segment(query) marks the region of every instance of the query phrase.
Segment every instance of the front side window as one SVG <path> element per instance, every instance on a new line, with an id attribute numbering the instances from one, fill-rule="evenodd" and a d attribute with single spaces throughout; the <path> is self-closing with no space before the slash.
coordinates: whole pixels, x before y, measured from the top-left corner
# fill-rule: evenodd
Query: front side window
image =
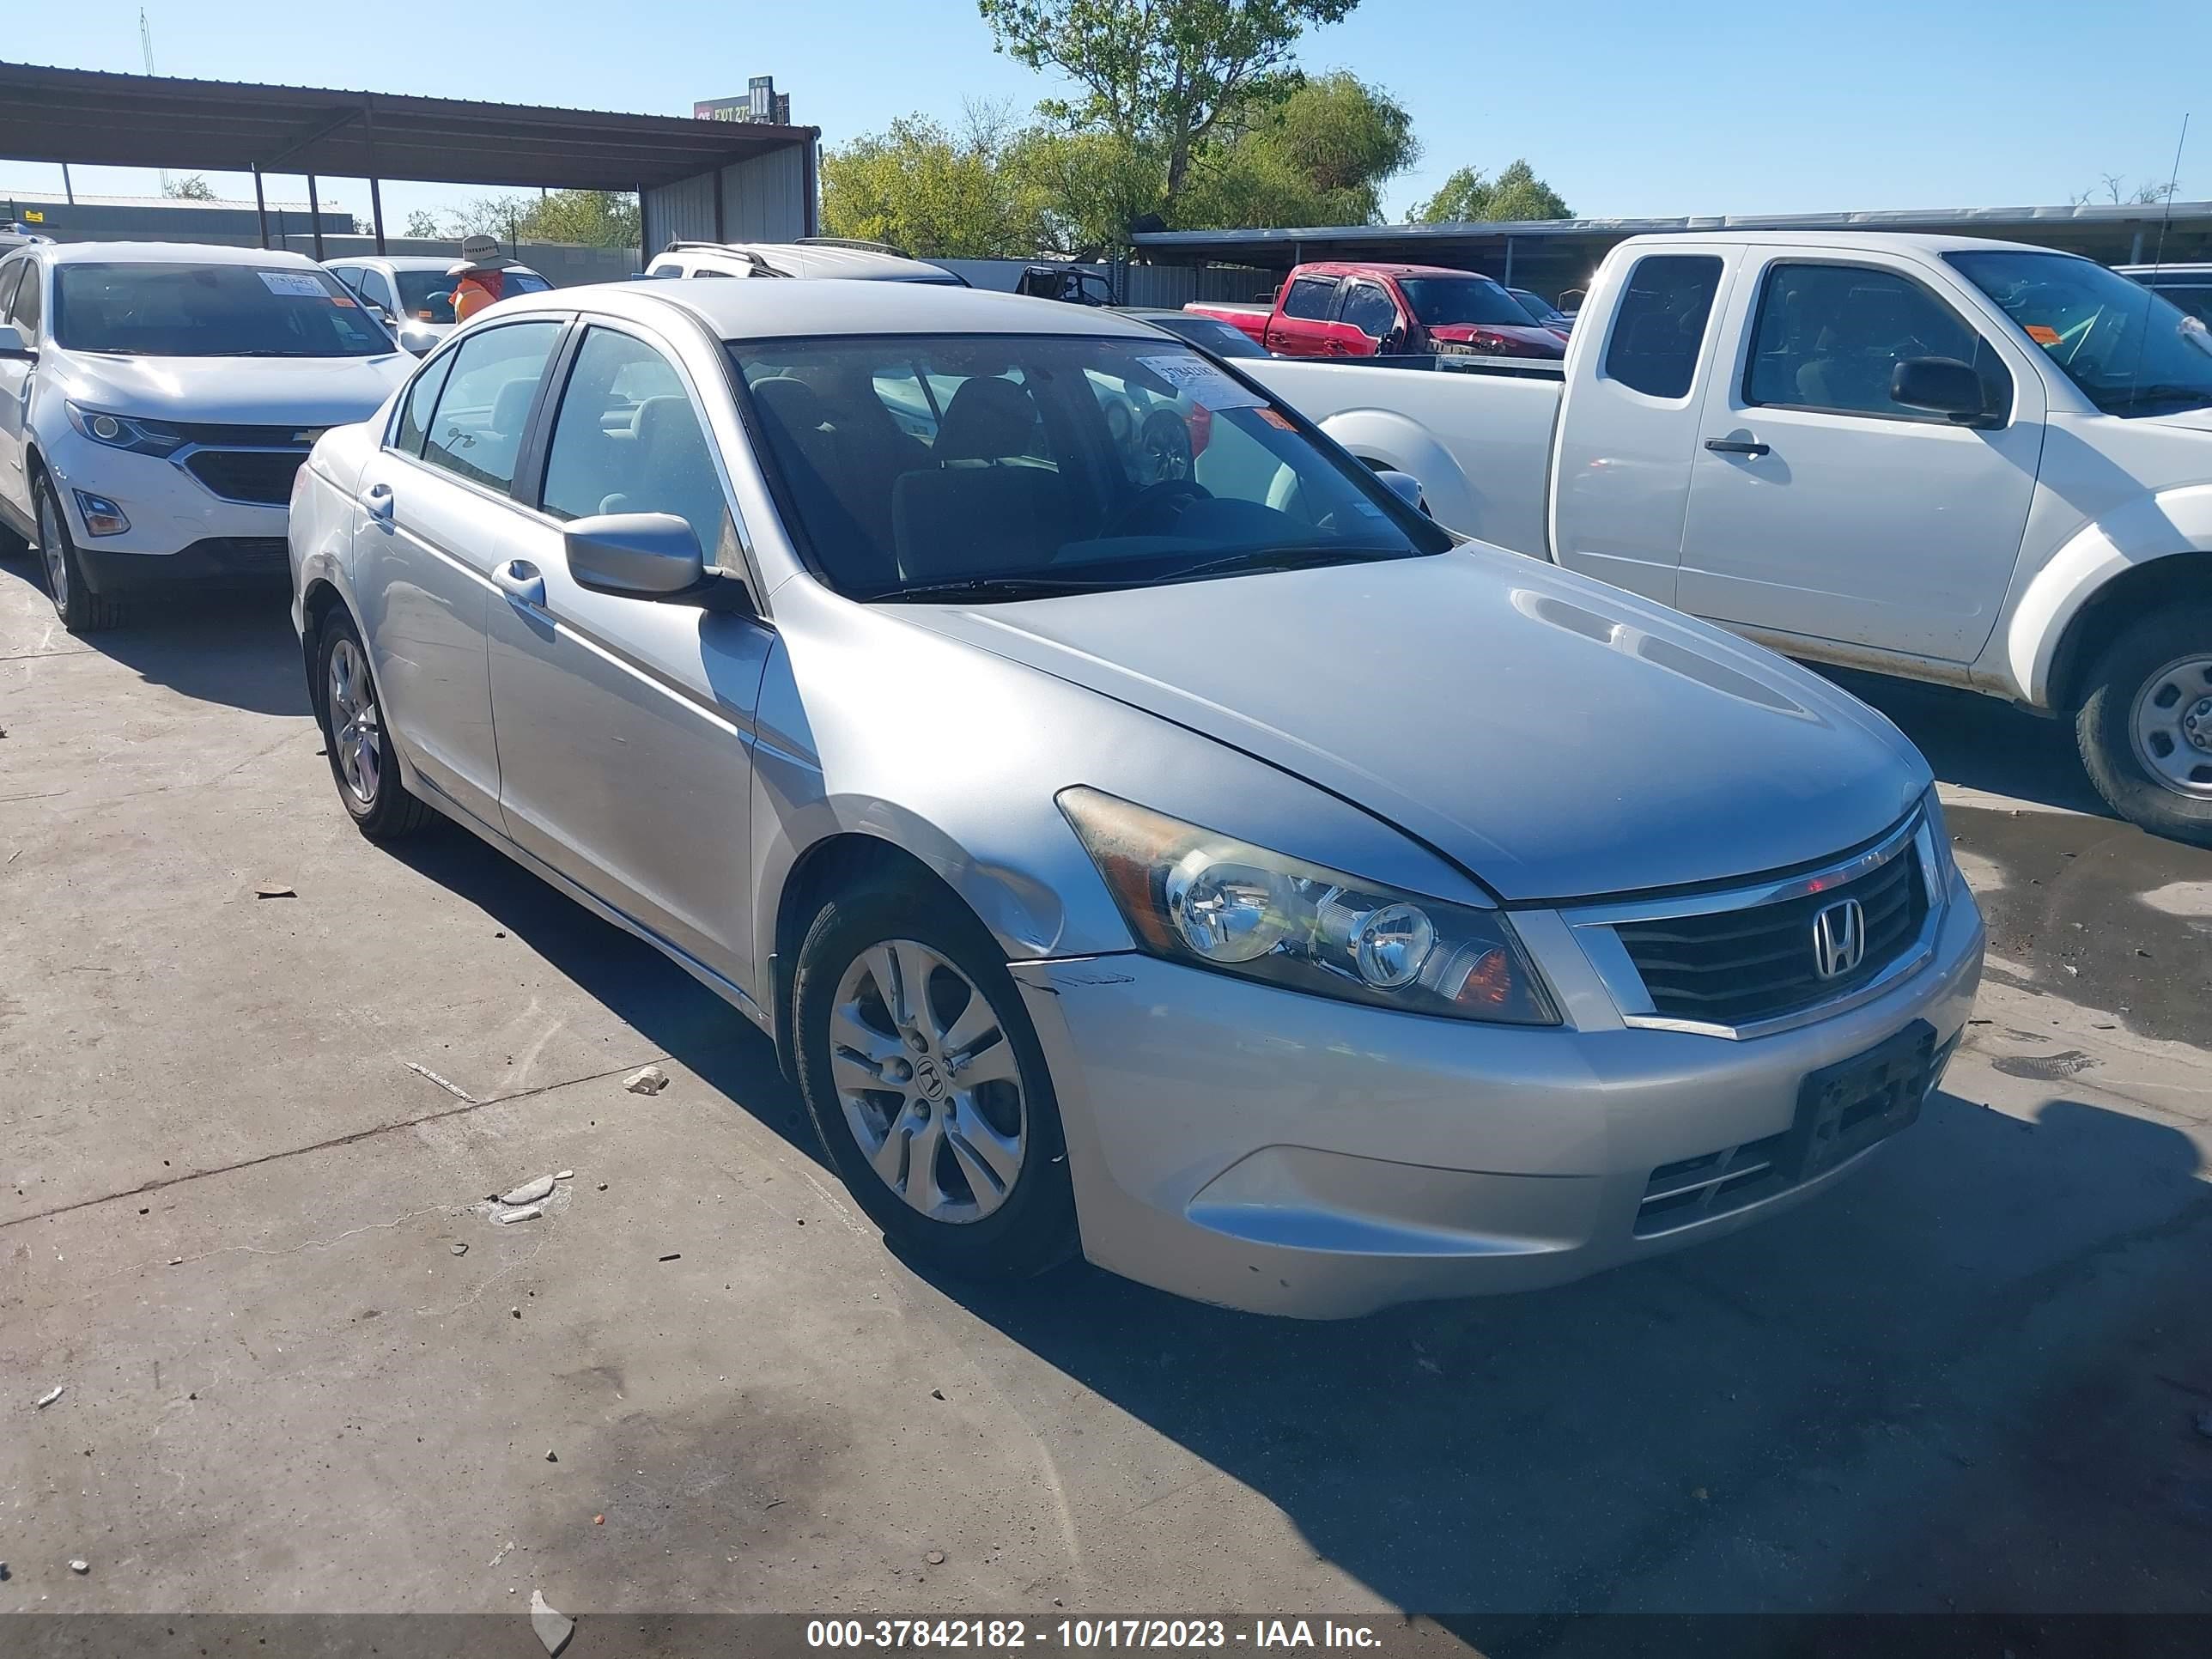
<path id="1" fill-rule="evenodd" d="M 1483 276 L 1471 276 L 1462 277 L 1402 277 L 1399 283 L 1419 320 L 1425 326 L 1470 325 L 1528 326 L 1528 315 L 1502 286 Z"/>
<path id="2" fill-rule="evenodd" d="M 2076 256 L 2023 249 L 1948 253 L 1946 259 L 2009 316 L 2101 412 L 2128 418 L 2212 407 L 2212 328 L 2134 280 Z"/>
<path id="3" fill-rule="evenodd" d="M 1380 340 L 1389 335 L 1398 325 L 1396 304 L 1384 289 L 1370 283 L 1356 283 L 1348 288 L 1339 320 L 1352 325 L 1370 338 Z"/>
<path id="4" fill-rule="evenodd" d="M 1309 438 L 1295 421 L 1214 362 L 1177 341 L 1006 335 L 733 343 L 748 413 L 787 517 L 821 576 L 840 592 L 858 599 L 1006 599 L 1165 583 L 1263 569 L 1397 557 L 1443 550 L 1450 538 L 1402 507 L 1364 466 Z M 936 414 L 933 428 L 913 418 L 918 398 Z"/>
<path id="5" fill-rule="evenodd" d="M 1653 398 L 1676 399 L 1688 394 L 1722 275 L 1722 260 L 1714 255 L 1648 255 L 1638 260 L 1626 281 L 1604 361 L 1605 376 Z"/>
<path id="6" fill-rule="evenodd" d="M 548 320 L 495 327 L 470 335 L 459 347 L 428 428 L 421 458 L 427 463 L 502 492 L 511 487 L 525 430 L 542 376 L 562 325 Z"/>
<path id="7" fill-rule="evenodd" d="M 364 269 L 361 273 L 357 290 L 364 299 L 384 308 L 388 313 L 397 316 L 396 300 L 390 283 L 383 272 L 374 269 Z"/>
<path id="8" fill-rule="evenodd" d="M 2009 410 L 2012 382 L 1994 348 L 1920 283 L 1893 271 L 1841 264 L 1778 263 L 1770 267 L 1763 283 L 1745 382 L 1745 402 L 1928 422 L 1936 417 L 1892 400 L 1890 389 L 1896 364 L 1912 358 L 1942 358 L 1975 368 L 1983 383 L 1984 409 L 1995 414 Z"/>
<path id="9" fill-rule="evenodd" d="M 54 337 L 70 350 L 148 356 L 317 358 L 384 356 L 397 349 L 390 337 L 337 278 L 321 268 L 263 268 L 243 264 L 71 263 L 57 269 Z"/>
<path id="10" fill-rule="evenodd" d="M 11 308 L 17 284 L 29 266 L 28 259 L 19 258 L 9 262 L 0 262 L 0 321 L 11 319 Z"/>
<path id="11" fill-rule="evenodd" d="M 35 261 L 26 259 L 23 264 L 21 282 L 14 296 L 11 309 L 12 319 L 29 340 L 36 342 L 41 325 L 43 288 L 40 268 Z"/>
<path id="12" fill-rule="evenodd" d="M 1327 319 L 1339 283 L 1335 277 L 1308 277 L 1294 281 L 1282 303 L 1282 313 L 1288 317 L 1310 320 Z"/>
<path id="13" fill-rule="evenodd" d="M 670 513 L 690 522 L 708 561 L 730 565 L 733 550 L 726 505 L 707 434 L 677 370 L 658 350 L 635 337 L 605 327 L 589 331 L 575 357 L 553 429 L 541 495 L 544 511 L 562 521 L 605 514 Z"/>

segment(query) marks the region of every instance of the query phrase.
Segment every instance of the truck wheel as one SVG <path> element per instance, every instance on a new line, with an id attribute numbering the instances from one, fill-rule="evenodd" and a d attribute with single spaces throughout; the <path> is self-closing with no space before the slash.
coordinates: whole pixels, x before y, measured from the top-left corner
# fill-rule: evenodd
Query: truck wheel
<path id="1" fill-rule="evenodd" d="M 800 949 L 793 989 L 799 1090 L 834 1164 L 856 1201 L 892 1243 L 933 1267 L 967 1279 L 1012 1279 L 1042 1273 L 1066 1261 L 1077 1249 L 1076 1217 L 1060 1125 L 1045 1059 L 1001 952 L 984 926 L 950 896 L 920 884 L 884 879 L 838 896 L 815 919 Z"/>
<path id="2" fill-rule="evenodd" d="M 87 583 L 61 507 L 46 476 L 41 472 L 33 476 L 32 489 L 33 508 L 40 533 L 41 557 L 50 597 L 63 624 L 71 634 L 84 635 L 114 627 L 121 619 L 121 605 L 115 597 L 96 593 Z"/>
<path id="3" fill-rule="evenodd" d="M 2100 794 L 2118 813 L 2154 834 L 2201 846 L 2212 846 L 2212 603 L 2186 603 L 2138 617 L 2109 646 L 2092 672 L 2089 694 L 2077 714 L 2076 736 L 2087 772 Z"/>

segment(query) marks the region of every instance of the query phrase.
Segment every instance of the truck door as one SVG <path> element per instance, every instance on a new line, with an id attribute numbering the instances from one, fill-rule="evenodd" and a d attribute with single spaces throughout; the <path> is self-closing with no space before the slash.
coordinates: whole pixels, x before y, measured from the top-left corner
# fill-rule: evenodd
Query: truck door
<path id="1" fill-rule="evenodd" d="M 1669 238 L 1665 252 L 1642 252 L 1600 281 L 1571 355 L 1553 465 L 1551 538 L 1557 562 L 1661 601 L 1673 604 L 1704 383 L 1717 356 L 1715 323 L 1741 248 L 1687 246 Z"/>
<path id="2" fill-rule="evenodd" d="M 1748 249 L 1723 336 L 1734 343 L 1724 371 L 1711 377 L 1695 459 L 1676 603 L 1689 612 L 1747 628 L 1953 663 L 1973 660 L 1990 633 L 2016 562 L 2039 464 L 2045 409 L 2042 380 L 2014 348 L 1975 321 L 1978 309 L 1942 271 L 1878 252 L 1774 247 Z M 1911 358 L 1946 358 L 1972 365 L 1982 382 L 1984 413 L 1979 424 L 1901 406 L 1889 397 L 1895 365 Z"/>
<path id="3" fill-rule="evenodd" d="M 1340 280 L 1335 275 L 1298 277 L 1288 283 L 1267 325 L 1263 343 L 1268 349 L 1287 356 L 1316 356 L 1322 355 L 1329 333 L 1328 324 L 1335 303 Z"/>

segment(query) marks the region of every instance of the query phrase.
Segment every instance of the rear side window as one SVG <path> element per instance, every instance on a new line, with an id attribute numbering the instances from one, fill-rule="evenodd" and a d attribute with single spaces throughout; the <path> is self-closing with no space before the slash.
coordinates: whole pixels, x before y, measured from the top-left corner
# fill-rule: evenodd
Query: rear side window
<path id="1" fill-rule="evenodd" d="M 1281 307 L 1284 315 L 1304 319 L 1326 319 L 1339 283 L 1336 278 L 1310 277 L 1293 281 Z"/>
<path id="2" fill-rule="evenodd" d="M 1910 358 L 1936 357 L 1965 362 L 1976 368 L 1983 382 L 1984 406 L 1994 410 L 2010 407 L 2011 380 L 1991 346 L 1923 286 L 1898 273 L 1837 264 L 1777 264 L 1765 277 L 1745 385 L 1745 402 L 1924 421 L 1939 418 L 1894 403 L 1888 394 L 1895 364 Z"/>
<path id="3" fill-rule="evenodd" d="M 421 457 L 426 463 L 503 492 L 511 487 L 530 410 L 562 324 L 549 320 L 491 328 L 464 341 L 454 354 L 454 363 L 437 404 Z"/>
<path id="4" fill-rule="evenodd" d="M 1631 271 L 1618 310 L 1604 362 L 1605 375 L 1650 397 L 1674 399 L 1688 394 L 1721 277 L 1722 260 L 1712 255 L 1650 255 L 1639 259 Z"/>

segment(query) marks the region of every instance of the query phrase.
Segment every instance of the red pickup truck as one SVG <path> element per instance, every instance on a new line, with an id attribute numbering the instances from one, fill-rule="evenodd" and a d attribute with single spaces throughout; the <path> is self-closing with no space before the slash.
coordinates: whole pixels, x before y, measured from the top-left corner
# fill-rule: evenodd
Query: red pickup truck
<path id="1" fill-rule="evenodd" d="M 1389 264 L 1321 262 L 1299 264 L 1287 276 L 1272 305 L 1193 302 L 1183 309 L 1227 320 L 1276 355 L 1304 357 L 1370 356 L 1380 354 L 1474 354 L 1557 359 L 1565 356 L 1567 336 L 1534 321 L 1503 286 L 1484 275 L 1445 268 Z"/>

